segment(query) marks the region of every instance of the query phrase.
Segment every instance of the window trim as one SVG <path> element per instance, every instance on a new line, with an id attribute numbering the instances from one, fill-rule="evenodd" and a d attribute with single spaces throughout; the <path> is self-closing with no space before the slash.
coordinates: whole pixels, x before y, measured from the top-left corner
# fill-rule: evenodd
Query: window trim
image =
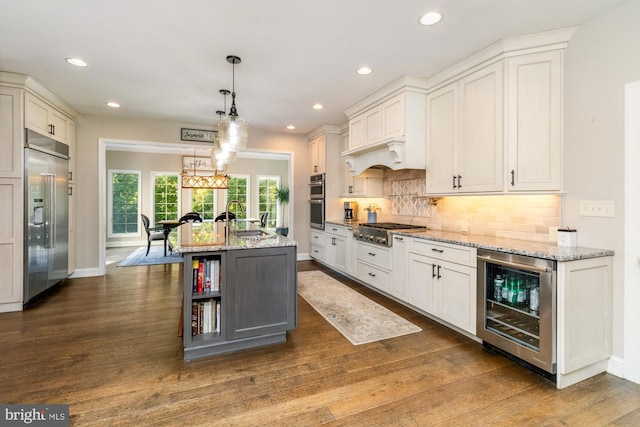
<path id="1" fill-rule="evenodd" d="M 108 169 L 107 196 L 107 237 L 110 238 L 135 237 L 141 237 L 143 232 L 143 227 L 140 215 L 142 206 L 141 194 L 142 194 L 142 170 L 112 169 Z M 113 178 L 114 174 L 134 174 L 138 176 L 138 198 L 137 202 L 138 218 L 138 233 L 113 233 Z"/>

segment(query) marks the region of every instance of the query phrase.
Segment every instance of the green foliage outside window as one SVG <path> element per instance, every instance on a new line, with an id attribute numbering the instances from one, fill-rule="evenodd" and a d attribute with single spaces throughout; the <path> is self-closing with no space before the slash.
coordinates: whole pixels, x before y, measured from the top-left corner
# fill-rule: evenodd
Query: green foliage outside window
<path id="1" fill-rule="evenodd" d="M 178 203 L 178 194 L 179 188 L 177 175 L 155 175 L 154 190 L 154 217 L 155 223 L 162 220 L 177 220 L 179 208 Z"/>
<path id="2" fill-rule="evenodd" d="M 277 223 L 277 203 L 276 194 L 279 183 L 279 179 L 273 178 L 258 178 L 258 210 L 260 216 L 266 212 L 269 213 L 267 221 L 267 228 L 275 228 Z"/>
<path id="3" fill-rule="evenodd" d="M 193 189 L 192 192 L 192 211 L 200 213 L 200 214 L 204 220 L 213 220 L 216 215 L 214 211 L 215 202 L 214 189 Z"/>
<path id="4" fill-rule="evenodd" d="M 244 215 L 241 211 L 240 208 L 237 204 L 232 204 L 229 208 L 229 212 L 235 214 L 237 218 L 247 218 L 246 214 L 247 204 L 247 177 L 233 177 L 230 179 L 229 186 L 227 192 L 227 201 L 236 199 L 240 201 L 245 211 Z"/>
<path id="5" fill-rule="evenodd" d="M 138 210 L 139 188 L 139 173 L 113 173 L 112 178 L 112 233 L 116 234 L 129 233 L 138 233 L 138 224 L 139 214 Z"/>

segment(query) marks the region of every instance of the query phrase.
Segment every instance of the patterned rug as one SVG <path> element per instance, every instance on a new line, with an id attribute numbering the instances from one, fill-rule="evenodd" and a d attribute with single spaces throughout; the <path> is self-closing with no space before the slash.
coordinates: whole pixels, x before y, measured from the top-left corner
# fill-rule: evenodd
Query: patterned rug
<path id="1" fill-rule="evenodd" d="M 168 250 L 166 258 L 164 255 L 164 249 L 162 245 L 152 245 L 149 252 L 148 256 L 145 256 L 146 250 L 146 246 L 138 248 L 118 264 L 118 267 L 135 266 L 140 266 L 161 264 L 180 263 L 184 260 L 180 253 L 175 251 L 171 254 Z"/>
<path id="2" fill-rule="evenodd" d="M 419 327 L 406 320 L 355 291 L 320 271 L 298 272 L 298 293 L 320 314 L 354 345 L 362 344 L 422 331 Z"/>

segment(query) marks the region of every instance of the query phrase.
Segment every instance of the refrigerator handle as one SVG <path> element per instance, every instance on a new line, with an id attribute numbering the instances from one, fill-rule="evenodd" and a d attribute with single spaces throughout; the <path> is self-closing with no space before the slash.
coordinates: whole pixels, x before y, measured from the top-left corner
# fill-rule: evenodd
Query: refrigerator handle
<path id="1" fill-rule="evenodd" d="M 46 193 L 45 198 L 45 210 L 46 218 L 44 222 L 45 227 L 44 234 L 45 238 L 44 245 L 45 248 L 51 248 L 55 247 L 55 234 L 56 230 L 55 213 L 55 203 L 56 199 L 55 194 L 56 189 L 55 186 L 56 175 L 47 173 L 48 174 L 42 174 L 45 178 L 45 189 Z"/>

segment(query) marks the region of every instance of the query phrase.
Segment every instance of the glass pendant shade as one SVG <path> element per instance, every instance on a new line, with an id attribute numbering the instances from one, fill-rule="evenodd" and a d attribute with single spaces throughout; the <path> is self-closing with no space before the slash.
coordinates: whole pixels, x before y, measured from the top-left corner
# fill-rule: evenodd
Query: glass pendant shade
<path id="1" fill-rule="evenodd" d="M 225 169 L 224 167 L 220 167 L 220 165 L 226 166 L 236 160 L 236 152 L 222 149 L 219 138 L 214 141 L 211 155 L 212 163 L 218 164 L 218 169 Z"/>
<path id="2" fill-rule="evenodd" d="M 244 151 L 246 149 L 248 140 L 248 122 L 242 118 L 230 114 L 224 117 L 218 124 L 218 135 L 220 139 L 220 145 L 223 150 L 230 152 Z"/>

